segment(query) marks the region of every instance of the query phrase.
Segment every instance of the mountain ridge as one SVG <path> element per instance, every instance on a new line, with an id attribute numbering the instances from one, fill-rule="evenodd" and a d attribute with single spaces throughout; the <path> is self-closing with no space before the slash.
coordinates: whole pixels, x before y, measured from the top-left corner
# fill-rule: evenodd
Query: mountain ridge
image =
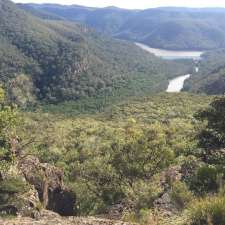
<path id="1" fill-rule="evenodd" d="M 82 98 L 93 97 L 100 95 L 118 95 L 118 91 L 133 93 L 142 91 L 146 93 L 164 89 L 170 77 L 180 73 L 184 69 L 183 65 L 172 62 L 164 61 L 148 53 L 131 43 L 114 39 L 98 33 L 85 25 L 54 18 L 50 19 L 45 13 L 45 19 L 38 18 L 23 10 L 13 3 L 7 0 L 0 1 L 0 27 L 1 31 L 0 38 L 1 39 L 0 48 L 2 51 L 0 55 L 0 62 L 2 66 L 0 68 L 0 81 L 7 91 L 9 99 L 23 105 L 35 99 L 53 103 L 70 100 L 78 100 Z"/>
<path id="2" fill-rule="evenodd" d="M 52 13 L 56 15 L 61 16 L 66 20 L 77 21 L 92 27 L 98 31 L 114 37 L 131 41 L 141 42 L 155 48 L 161 48 L 175 50 L 206 50 L 219 48 L 225 46 L 224 37 L 225 39 L 225 27 L 222 22 L 225 17 L 225 8 L 198 8 L 170 7 L 153 8 L 142 10 L 135 10 L 107 8 L 94 8 L 90 11 L 84 6 L 62 6 L 58 5 L 55 7 L 49 4 L 47 5 L 37 5 L 33 4 L 33 9 L 37 9 Z M 25 10 L 28 5 L 21 5 Z"/>

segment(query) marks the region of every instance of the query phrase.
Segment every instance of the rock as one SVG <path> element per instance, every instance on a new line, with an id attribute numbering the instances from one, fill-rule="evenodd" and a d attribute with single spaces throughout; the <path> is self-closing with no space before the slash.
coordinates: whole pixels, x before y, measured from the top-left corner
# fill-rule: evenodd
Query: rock
<path id="1" fill-rule="evenodd" d="M 107 215 L 106 215 L 108 219 L 121 219 L 124 211 L 125 211 L 125 207 L 121 202 L 120 204 L 116 204 L 112 206 L 108 209 Z"/>
<path id="2" fill-rule="evenodd" d="M 3 225 L 135 225 L 132 223 L 128 223 L 121 221 L 112 220 L 102 219 L 91 217 L 62 217 L 57 214 L 50 211 L 44 210 L 41 213 L 40 219 L 37 220 L 29 218 L 24 218 L 18 217 L 14 219 L 0 219 L 0 224 Z"/>
<path id="3" fill-rule="evenodd" d="M 188 156 L 187 160 L 181 165 L 181 167 L 182 179 L 187 181 L 192 178 L 192 177 L 197 170 L 201 165 L 201 163 L 196 157 L 192 156 Z"/>
<path id="4" fill-rule="evenodd" d="M 166 211 L 168 212 L 172 211 L 171 212 L 176 210 L 174 206 L 171 201 L 171 199 L 169 193 L 165 192 L 167 193 L 165 193 L 159 198 L 154 201 L 154 207 L 162 211 Z"/>
<path id="5" fill-rule="evenodd" d="M 164 171 L 160 174 L 160 182 L 163 189 L 163 190 L 160 195 L 153 203 L 155 209 L 157 209 L 163 217 L 170 217 L 176 214 L 177 212 L 177 210 L 175 206 L 171 200 L 170 194 L 171 192 L 171 184 L 175 183 L 173 182 L 181 181 L 182 179 L 181 167 L 179 166 L 173 166 Z"/>
<path id="6" fill-rule="evenodd" d="M 51 210 L 60 214 L 64 216 L 73 216 L 75 213 L 74 207 L 76 198 L 74 193 L 65 187 L 63 183 L 63 175 L 64 175 L 62 170 L 54 166 L 44 163 L 40 163 L 39 159 L 33 156 L 28 156 L 28 157 L 21 159 L 19 163 L 19 167 L 23 174 L 27 182 L 34 186 L 38 193 L 40 201 L 42 202 L 44 208 Z"/>
<path id="7" fill-rule="evenodd" d="M 112 220 L 121 220 L 125 214 L 128 214 L 134 211 L 135 210 L 133 205 L 131 203 L 127 202 L 122 202 L 118 203 L 108 207 L 104 214 L 98 215 L 98 217 L 107 219 Z"/>
<path id="8" fill-rule="evenodd" d="M 0 181 L 0 215 L 8 215 L 8 214 L 16 216 L 25 216 L 35 218 L 39 216 L 39 207 L 40 203 L 39 199 L 38 194 L 34 186 L 28 184 L 20 170 L 18 169 L 18 165 L 16 162 L 11 165 L 9 169 L 1 172 Z"/>
<path id="9" fill-rule="evenodd" d="M 29 186 L 29 190 L 25 190 L 23 193 L 17 192 L 19 193 L 10 193 L 4 192 L 4 193 L 0 191 L 0 197 L 5 200 L 0 202 L 0 216 L 6 215 L 23 216 L 28 217 L 35 218 L 39 217 L 39 207 L 40 203 L 37 192 L 34 188 L 30 187 Z"/>
<path id="10" fill-rule="evenodd" d="M 74 193 L 69 190 L 65 189 L 64 190 L 60 189 L 54 189 L 56 190 L 52 190 L 49 194 L 49 202 L 47 206 L 47 209 L 52 210 L 55 212 L 59 213 L 61 215 L 66 216 L 70 216 L 75 214 L 75 209 L 74 211 L 75 203 L 75 197 Z"/>

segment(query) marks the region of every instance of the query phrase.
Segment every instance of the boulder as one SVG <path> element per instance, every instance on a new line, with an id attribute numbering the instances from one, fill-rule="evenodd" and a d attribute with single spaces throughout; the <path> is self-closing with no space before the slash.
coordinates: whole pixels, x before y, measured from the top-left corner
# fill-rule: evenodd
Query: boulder
<path id="1" fill-rule="evenodd" d="M 40 163 L 39 159 L 33 156 L 29 156 L 20 160 L 19 167 L 28 183 L 34 186 L 38 193 L 40 201 L 42 202 L 44 208 L 51 210 L 60 214 L 64 216 L 73 216 L 75 213 L 74 206 L 75 208 L 75 194 L 64 186 L 63 179 L 63 175 L 64 175 L 62 170 L 54 166 L 50 165 L 46 163 Z"/>
<path id="2" fill-rule="evenodd" d="M 19 170 L 17 170 L 15 165 L 12 165 L 11 168 L 3 173 L 0 179 L 0 215 L 4 216 L 5 215 L 26 216 L 34 218 L 37 218 L 39 215 L 39 211 L 40 203 L 39 199 L 38 194 L 35 188 L 27 182 L 21 174 Z"/>

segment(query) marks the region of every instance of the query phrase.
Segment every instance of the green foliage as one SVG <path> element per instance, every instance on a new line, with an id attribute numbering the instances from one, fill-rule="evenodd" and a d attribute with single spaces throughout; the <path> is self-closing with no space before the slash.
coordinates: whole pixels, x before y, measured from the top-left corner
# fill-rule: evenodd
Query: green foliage
<path id="1" fill-rule="evenodd" d="M 0 166 L 1 170 L 7 170 L 8 166 L 8 162 L 12 160 L 12 153 L 10 150 L 10 141 L 13 135 L 13 131 L 18 121 L 17 113 L 14 108 L 6 105 L 4 101 L 4 92 L 1 88 L 0 91 Z"/>
<path id="2" fill-rule="evenodd" d="M 175 205 L 177 209 L 181 211 L 188 206 L 188 205 L 192 200 L 194 196 L 193 195 L 188 188 L 185 183 L 180 182 L 176 182 L 172 184 L 172 190 L 170 196 L 172 201 Z"/>
<path id="3" fill-rule="evenodd" d="M 50 162 L 64 169 L 65 173 L 65 180 L 72 188 L 76 194 L 78 211 L 81 215 L 88 214 L 105 213 L 109 206 L 122 202 L 133 204 L 137 212 L 144 208 L 151 208 L 155 199 L 159 196 L 162 191 L 159 173 L 170 165 L 179 161 L 176 157 L 185 157 L 195 152 L 197 144 L 195 137 L 202 124 L 193 117 L 194 112 L 207 106 L 211 98 L 183 93 L 179 94 L 169 94 L 163 93 L 154 96 L 132 99 L 108 108 L 103 112 L 93 115 L 92 111 L 88 110 L 82 115 L 73 114 L 73 106 L 69 109 L 71 113 L 67 111 L 65 104 L 59 105 L 47 113 L 37 112 L 24 114 L 24 124 L 19 128 L 24 154 L 35 154 L 44 162 Z M 62 107 L 66 112 L 62 113 Z M 33 143 L 27 146 L 27 142 Z"/>
<path id="4" fill-rule="evenodd" d="M 124 220 L 132 223 L 136 223 L 142 225 L 150 224 L 153 225 L 157 225 L 159 224 L 161 225 L 161 223 L 159 223 L 158 217 L 154 214 L 154 211 L 148 209 L 142 208 L 138 214 L 138 215 L 133 212 L 125 214 L 123 218 Z"/>
<path id="5" fill-rule="evenodd" d="M 29 188 L 26 182 L 20 177 L 7 177 L 9 178 L 0 181 L 0 207 L 11 203 L 12 200 L 13 202 L 14 197 L 18 196 L 26 192 Z"/>
<path id="6" fill-rule="evenodd" d="M 191 204 L 189 210 L 189 221 L 191 221 L 187 224 L 194 225 L 220 225 L 225 224 L 225 198 L 222 196 L 211 196 L 213 197 L 208 197 L 204 199 L 198 199 Z"/>
<path id="7" fill-rule="evenodd" d="M 222 22 L 225 17 L 223 9 L 201 9 L 171 8 L 163 8 L 143 10 L 138 11 L 134 10 L 119 9 L 115 7 L 109 7 L 102 9 L 77 6 L 67 6 L 43 4 L 44 5 L 35 5 L 23 5 L 23 8 L 43 18 L 48 18 L 53 16 L 72 21 L 78 21 L 88 25 L 100 31 L 113 36 L 133 41 L 147 43 L 152 47 L 170 49 L 180 49 L 178 50 L 191 49 L 216 49 L 224 47 L 225 26 L 223 22 Z M 47 17 L 45 13 L 49 14 Z"/>
<path id="8" fill-rule="evenodd" d="M 212 95 L 223 95 L 225 91 L 225 79 L 224 75 L 225 69 L 225 53 L 224 49 L 219 49 L 221 50 L 216 50 L 205 53 L 202 57 L 202 59 L 199 64 L 199 72 L 194 74 L 193 75 L 192 77 L 185 82 L 184 90 L 187 91 L 198 93 L 204 93 Z"/>
<path id="9" fill-rule="evenodd" d="M 27 186 L 26 182 L 21 179 L 21 178 L 14 177 L 10 177 L 10 178 L 0 181 L 0 193 L 7 193 L 9 194 L 22 193 L 26 192 L 27 188 Z"/>
<path id="10" fill-rule="evenodd" d="M 225 106 L 225 102 L 223 97 L 216 97 L 212 102 L 209 107 L 208 107 L 204 110 L 202 110 L 196 114 L 196 118 L 206 123 L 206 126 L 202 129 L 199 132 L 197 136 L 199 140 L 198 144 L 201 149 L 201 152 L 199 154 L 203 161 L 210 164 L 223 166 L 225 159 L 223 149 L 225 146 L 225 134 L 224 130 L 225 126 L 224 121 Z"/>
<path id="11" fill-rule="evenodd" d="M 195 175 L 193 175 L 192 180 L 190 184 L 190 188 L 196 192 L 197 194 L 204 195 L 205 193 L 212 192 L 216 192 L 219 190 L 222 178 L 223 178 L 224 171 L 215 167 L 216 166 L 206 165 L 201 167 L 197 170 L 197 171 Z"/>
<path id="12" fill-rule="evenodd" d="M 4 102 L 5 98 L 5 93 L 3 89 L 1 87 L 0 89 L 0 103 L 2 104 Z"/>
<path id="13" fill-rule="evenodd" d="M 168 166 L 170 162 L 173 158 L 173 154 L 166 146 L 166 137 L 164 132 L 162 128 L 159 124 L 154 124 L 146 130 L 141 136 L 135 137 L 135 131 L 132 127 L 128 127 L 126 131 L 129 139 L 126 144 L 121 146 L 121 144 L 113 143 L 112 148 L 112 158 L 111 163 L 115 168 L 121 179 L 126 180 L 132 187 L 133 180 L 138 178 L 142 180 L 149 179 L 162 168 Z"/>
<path id="14" fill-rule="evenodd" d="M 19 118 L 16 109 L 5 102 L 5 94 L 0 88 L 0 169 L 1 174 L 9 169 L 18 153 L 37 155 L 42 162 L 51 163 L 65 170 L 65 181 L 77 195 L 77 208 L 80 215 L 105 214 L 109 208 L 117 204 L 123 204 L 134 209 L 129 215 L 132 220 L 152 224 L 165 215 L 158 215 L 154 200 L 170 192 L 170 199 L 175 206 L 176 216 L 181 218 L 187 208 L 191 225 L 212 224 L 219 225 L 224 224 L 224 198 L 218 195 L 224 183 L 225 173 L 224 169 L 225 125 L 225 102 L 223 97 L 213 101 L 208 109 L 204 109 L 212 99 L 211 97 L 192 95 L 186 93 L 174 94 L 163 93 L 147 97 L 146 95 L 164 90 L 170 79 L 190 69 L 186 62 L 180 61 L 174 62 L 164 61 L 142 50 L 133 44 L 99 35 L 87 27 L 61 20 L 57 16 L 39 13 L 43 17 L 52 20 L 42 20 L 34 17 L 19 8 L 14 4 L 6 0 L 1 0 L 0 6 L 0 81 L 6 89 L 6 96 L 8 100 L 16 103 L 23 108 L 33 106 L 34 112 L 20 112 L 25 122 L 18 127 Z M 9 203 L 26 190 L 27 184 L 19 178 L 12 177 L 0 180 L 0 204 Z M 160 24 L 165 28 L 163 33 L 156 28 L 152 35 L 172 38 L 170 34 L 179 32 L 183 25 L 189 27 L 188 33 L 192 34 L 192 25 L 185 21 L 173 21 L 166 8 L 161 11 L 167 15 L 167 24 Z M 173 182 L 173 178 L 163 180 L 165 172 L 175 166 L 182 175 L 181 181 Z M 186 31 L 176 37 L 181 38 L 175 45 L 171 45 L 169 39 L 165 46 L 169 48 L 192 47 L 182 36 Z M 219 79 L 223 72 L 223 51 L 220 58 L 213 66 L 214 70 L 206 75 L 219 73 Z M 155 40 L 149 37 L 142 41 L 156 45 L 164 45 L 164 38 Z M 19 139 L 18 150 L 13 152 L 12 142 Z M 201 73 L 206 68 L 206 59 L 200 62 Z M 203 43 L 202 46 L 213 47 L 214 43 Z M 141 23 L 149 28 L 153 23 Z M 135 27 L 138 23 L 139 15 L 138 11 L 136 20 Z M 106 24 L 105 29 L 110 29 L 111 24 Z M 43 174 L 35 174 L 39 180 Z M 18 206 L 23 207 L 24 202 L 20 201 Z M 40 99 L 43 105 L 36 106 Z M 201 36 L 196 38 L 197 43 L 201 40 Z M 152 14 L 146 20 L 152 21 Z M 201 20 L 194 25 L 201 26 Z M 197 196 L 206 197 L 199 200 Z M 120 26 L 120 18 L 116 24 Z M 128 31 L 126 38 L 130 36 Z M 191 10 L 190 14 L 196 13 Z M 179 18 L 183 16 L 178 13 Z M 171 9 L 175 13 L 176 9 Z"/>
<path id="15" fill-rule="evenodd" d="M 140 181 L 149 180 L 154 175 L 170 163 L 172 154 L 165 146 L 164 136 L 163 132 L 158 125 L 153 125 L 145 132 L 141 131 L 134 127 L 125 128 L 123 132 L 125 136 L 115 138 L 115 134 L 105 130 L 105 144 L 103 139 L 103 144 L 99 143 L 99 146 L 95 146 L 95 150 L 91 150 L 86 149 L 90 143 L 85 143 L 81 144 L 80 142 L 75 144 L 75 149 L 70 149 L 66 156 L 72 167 L 70 178 L 70 180 L 79 181 L 84 184 L 86 184 L 86 189 L 83 189 L 81 195 L 85 194 L 83 191 L 92 193 L 98 201 L 94 202 L 101 202 L 105 205 L 112 205 L 124 199 L 132 191 L 136 182 Z M 80 138 L 77 132 L 72 137 Z M 93 141 L 94 136 L 89 137 L 89 141 Z M 103 135 L 103 130 L 99 132 Z"/>
<path id="16" fill-rule="evenodd" d="M 112 96 L 113 99 L 119 100 L 120 96 L 138 96 L 165 90 L 169 79 L 179 74 L 186 73 L 191 67 L 184 63 L 164 61 L 142 50 L 138 47 L 131 43 L 112 39 L 99 34 L 84 26 L 60 20 L 41 20 L 24 11 L 8 0 L 5 0 L 0 2 L 0 26 L 1 30 L 0 39 L 0 81 L 6 88 L 8 98 L 23 107 L 35 104 L 37 100 L 54 103 L 58 103 L 64 101 L 70 101 L 85 100 L 91 97 L 91 101 L 97 96 L 106 101 L 108 96 Z"/>
<path id="17" fill-rule="evenodd" d="M 9 86 L 7 91 L 8 99 L 9 101 L 14 103 L 21 108 L 25 108 L 29 106 L 31 106 L 35 104 L 37 100 L 35 94 L 35 88 L 30 76 L 28 76 L 24 74 L 19 74 L 21 75 L 17 75 L 17 77 L 9 81 Z"/>

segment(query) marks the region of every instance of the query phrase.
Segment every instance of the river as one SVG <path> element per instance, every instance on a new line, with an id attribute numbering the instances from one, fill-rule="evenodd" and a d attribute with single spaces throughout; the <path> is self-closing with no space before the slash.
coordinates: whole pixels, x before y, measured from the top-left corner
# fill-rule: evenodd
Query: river
<path id="1" fill-rule="evenodd" d="M 180 51 L 170 50 L 160 49 L 152 48 L 148 46 L 141 43 L 134 43 L 138 46 L 144 50 L 145 50 L 155 55 L 156 56 L 166 59 L 192 59 L 197 60 L 201 59 L 201 55 L 205 52 L 201 51 Z"/>
<path id="2" fill-rule="evenodd" d="M 152 48 L 148 46 L 141 43 L 134 43 L 138 46 L 144 50 L 149 52 L 155 55 L 164 59 L 168 59 L 172 60 L 177 59 L 188 59 L 199 60 L 201 59 L 201 55 L 205 52 L 201 51 L 180 51 L 160 49 Z M 188 80 L 186 79 L 190 78 L 191 74 L 187 74 L 185 75 L 179 76 L 169 81 L 169 83 L 168 87 L 166 91 L 169 92 L 180 92 L 183 88 L 185 80 Z M 200 72 L 199 71 L 199 69 L 196 65 L 195 70 L 196 73 Z"/>
<path id="3" fill-rule="evenodd" d="M 180 76 L 173 79 L 169 81 L 169 84 L 167 89 L 166 92 L 180 92 L 183 88 L 185 80 L 188 80 L 186 79 L 190 78 L 191 75 L 189 74 L 181 76 Z"/>

